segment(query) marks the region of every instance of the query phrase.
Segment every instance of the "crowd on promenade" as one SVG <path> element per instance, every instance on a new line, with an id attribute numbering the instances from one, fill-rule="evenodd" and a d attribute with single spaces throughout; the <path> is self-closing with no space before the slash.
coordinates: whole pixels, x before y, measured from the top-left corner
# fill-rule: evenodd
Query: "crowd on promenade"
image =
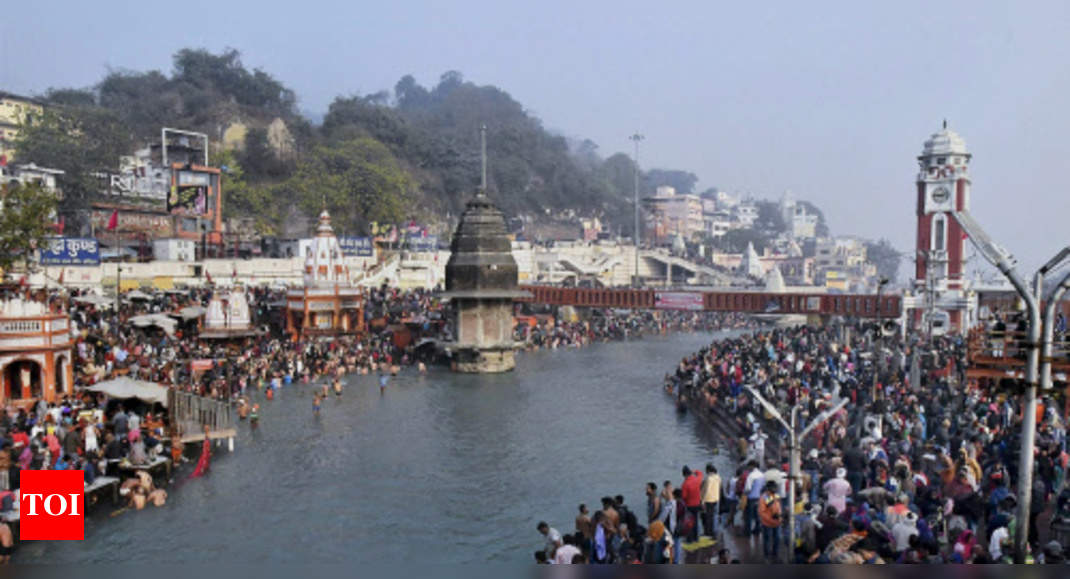
<path id="1" fill-rule="evenodd" d="M 725 549 L 716 559 L 787 560 L 787 514 L 794 508 L 796 531 L 794 563 L 1011 563 L 1016 557 L 1019 434 L 1022 420 L 1036 420 L 1035 470 L 1030 490 L 1029 549 L 1021 558 L 1049 563 L 1064 563 L 1064 546 L 1046 522 L 1070 520 L 1070 492 L 1067 488 L 1066 405 L 1060 394 L 1041 399 L 1036 416 L 1023 417 L 1023 404 L 1016 392 L 966 380 L 966 344 L 960 337 L 938 337 L 930 344 L 917 338 L 880 337 L 859 325 L 846 332 L 842 328 L 802 326 L 761 331 L 723 338 L 681 361 L 666 379 L 666 389 L 708 420 L 734 421 L 739 440 L 739 465 L 734 472 L 717 473 L 715 467 L 686 469 L 681 486 L 648 484 L 646 509 L 639 508 L 627 527 L 620 526 L 621 506 L 610 500 L 590 518 L 600 527 L 592 534 L 579 517 L 573 535 L 547 532 L 549 543 L 560 544 L 565 556 L 555 557 L 550 544 L 541 558 L 557 562 L 665 562 L 682 560 L 680 543 L 685 549 L 698 535 L 724 533 L 718 546 Z M 847 405 L 802 440 L 801 480 L 797 484 L 796 505 L 788 505 L 788 433 L 758 405 L 751 389 L 773 404 L 785 418 L 797 406 L 800 429 L 845 398 Z"/>
<path id="2" fill-rule="evenodd" d="M 533 316 L 530 323 L 520 323 L 515 328 L 514 339 L 524 344 L 527 349 L 572 347 L 576 348 L 595 343 L 640 338 L 644 336 L 672 333 L 707 332 L 726 330 L 739 330 L 756 327 L 752 317 L 734 313 L 694 312 L 669 310 L 657 312 L 637 310 L 595 310 L 590 319 L 571 321 L 565 318 L 555 320 L 552 316 Z"/>

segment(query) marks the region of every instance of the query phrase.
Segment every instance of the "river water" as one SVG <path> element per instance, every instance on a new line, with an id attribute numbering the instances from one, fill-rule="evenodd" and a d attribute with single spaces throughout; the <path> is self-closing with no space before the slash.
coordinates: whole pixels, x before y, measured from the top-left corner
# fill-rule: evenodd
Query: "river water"
<path id="1" fill-rule="evenodd" d="M 381 397 L 376 376 L 351 376 L 343 396 L 326 399 L 319 417 L 313 416 L 310 385 L 284 386 L 274 401 L 261 401 L 261 422 L 255 431 L 240 423 L 235 452 L 217 449 L 209 476 L 188 480 L 189 464 L 177 470 L 167 506 L 112 516 L 108 504 L 95 509 L 86 519 L 85 542 L 21 542 L 16 558 L 18 562 L 262 563 L 485 562 L 528 563 L 543 541 L 534 526 L 542 518 L 563 532 L 571 532 L 577 504 L 585 501 L 594 512 L 600 496 L 623 494 L 631 508 L 643 513 L 645 482 L 670 479 L 679 485 L 681 465 L 701 466 L 712 460 L 724 475 L 727 457 L 715 454 L 690 414 L 681 416 L 659 386 L 663 377 L 681 358 L 709 342 L 713 335 L 696 333 L 596 345 L 577 350 L 543 351 L 519 355 L 516 371 L 501 375 L 459 375 L 437 368 L 422 376 L 409 369 L 393 379 Z"/>

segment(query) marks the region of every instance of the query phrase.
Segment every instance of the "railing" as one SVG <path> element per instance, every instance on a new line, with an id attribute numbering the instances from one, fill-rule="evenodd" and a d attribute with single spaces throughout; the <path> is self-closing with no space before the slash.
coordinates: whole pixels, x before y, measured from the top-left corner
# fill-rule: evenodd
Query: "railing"
<path id="1" fill-rule="evenodd" d="M 173 389 L 168 391 L 168 406 L 172 425 L 176 426 L 183 435 L 193 435 L 201 432 L 206 425 L 212 431 L 219 431 L 233 428 L 231 409 L 229 403 L 199 396 L 191 393 L 178 391 Z"/>
<path id="2" fill-rule="evenodd" d="M 0 334 L 14 334 L 41 333 L 43 330 L 43 320 L 11 320 L 9 321 L 0 321 Z"/>
<path id="3" fill-rule="evenodd" d="M 675 294 L 686 293 L 700 296 L 702 309 L 710 311 L 780 314 L 817 314 L 853 317 L 894 319 L 900 316 L 902 305 L 901 296 L 807 294 L 791 294 L 756 292 L 666 292 Z M 595 307 L 611 307 L 652 309 L 658 307 L 657 295 L 662 290 L 646 289 L 608 289 L 564 288 L 552 286 L 521 286 L 532 295 L 517 301 L 557 305 L 569 305 Z"/>

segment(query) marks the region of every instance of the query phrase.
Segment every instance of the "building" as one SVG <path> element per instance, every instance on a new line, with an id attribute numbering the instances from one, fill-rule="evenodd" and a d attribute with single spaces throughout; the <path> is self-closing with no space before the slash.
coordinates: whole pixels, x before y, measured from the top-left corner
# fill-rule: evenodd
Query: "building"
<path id="1" fill-rule="evenodd" d="M 102 237 L 102 243 L 113 244 L 116 235 L 123 245 L 148 243 L 157 238 L 178 238 L 190 240 L 202 245 L 202 251 L 210 255 L 220 254 L 223 242 L 221 170 L 207 165 L 208 161 L 204 143 L 186 133 L 165 130 L 161 141 L 120 159 L 118 174 L 97 173 L 101 193 L 98 200 L 92 203 L 90 221 L 95 232 L 103 230 L 114 212 L 118 211 L 118 227 L 114 233 Z"/>
<path id="2" fill-rule="evenodd" d="M 205 339 L 223 339 L 244 337 L 255 335 L 256 331 L 252 324 L 251 314 L 246 293 L 240 285 L 236 284 L 225 294 L 219 291 L 213 293 L 204 317 L 203 326 L 199 336 Z"/>
<path id="3" fill-rule="evenodd" d="M 54 402 L 64 395 L 73 392 L 72 348 L 69 317 L 65 314 L 48 311 L 44 304 L 17 298 L 0 303 L 0 405 L 28 406 L 38 399 Z"/>
<path id="4" fill-rule="evenodd" d="M 816 232 L 818 221 L 817 215 L 808 213 L 806 207 L 798 203 L 790 191 L 785 191 L 778 205 L 779 212 L 786 231 L 791 239 L 806 239 L 816 237 Z"/>
<path id="5" fill-rule="evenodd" d="M 348 267 L 345 263 L 341 247 L 331 225 L 329 213 L 325 209 L 321 212 L 313 243 L 305 250 L 304 287 L 288 290 L 286 300 L 286 330 L 295 341 L 303 336 L 327 336 L 358 333 L 364 329 L 363 308 L 363 296 L 361 290 L 351 284 Z"/>
<path id="6" fill-rule="evenodd" d="M 11 163 L 16 156 L 15 143 L 23 125 L 43 115 L 44 109 L 42 104 L 33 99 L 12 94 L 0 92 L 0 166 Z"/>
<path id="7" fill-rule="evenodd" d="M 831 290 L 842 291 L 865 291 L 871 286 L 876 274 L 876 267 L 867 261 L 867 249 L 864 241 L 851 237 L 822 238 L 816 241 L 814 268 L 815 283 Z"/>
<path id="8" fill-rule="evenodd" d="M 518 288 L 518 269 L 502 213 L 481 190 L 466 206 L 454 233 L 450 248 L 451 254 L 445 269 L 446 292 L 442 296 L 450 300 L 455 340 L 449 347 L 453 371 L 465 373 L 498 373 L 512 370 L 515 366 L 513 331 L 513 300 L 530 295 Z"/>
<path id="9" fill-rule="evenodd" d="M 742 228 L 752 228 L 758 217 L 758 209 L 756 204 L 752 201 L 743 201 L 733 207 L 733 220 Z"/>
<path id="10" fill-rule="evenodd" d="M 677 194 L 672 186 L 659 186 L 654 196 L 645 198 L 643 202 L 646 210 L 647 237 L 655 239 L 655 244 L 670 243 L 674 235 L 679 235 L 688 240 L 704 231 L 703 202 L 699 196 L 688 194 Z"/>
<path id="11" fill-rule="evenodd" d="M 965 332 L 968 313 L 972 308 L 971 300 L 963 274 L 966 234 L 954 217 L 952 212 L 969 210 L 971 181 L 968 171 L 971 156 L 962 137 L 948 128 L 945 120 L 943 128 L 925 141 L 921 155 L 917 157 L 919 168 L 916 179 L 917 255 L 914 285 L 915 294 L 925 295 L 925 308 L 915 310 L 913 321 L 917 324 L 930 325 L 924 318 L 930 314 L 944 318 L 951 331 Z"/>
<path id="12" fill-rule="evenodd" d="M 154 259 L 165 261 L 196 261 L 196 244 L 193 240 L 176 238 L 162 238 L 153 240 L 152 246 Z"/>

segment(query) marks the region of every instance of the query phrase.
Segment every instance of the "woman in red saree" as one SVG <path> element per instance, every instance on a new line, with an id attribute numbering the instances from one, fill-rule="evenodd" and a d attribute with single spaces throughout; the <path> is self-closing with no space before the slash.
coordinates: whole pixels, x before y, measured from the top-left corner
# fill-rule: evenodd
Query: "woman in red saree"
<path id="1" fill-rule="evenodd" d="M 209 429 L 207 425 L 204 428 L 204 433 L 205 437 L 203 443 L 202 452 L 195 469 L 189 478 L 199 477 L 209 471 L 211 451 L 211 441 L 209 437 Z"/>

